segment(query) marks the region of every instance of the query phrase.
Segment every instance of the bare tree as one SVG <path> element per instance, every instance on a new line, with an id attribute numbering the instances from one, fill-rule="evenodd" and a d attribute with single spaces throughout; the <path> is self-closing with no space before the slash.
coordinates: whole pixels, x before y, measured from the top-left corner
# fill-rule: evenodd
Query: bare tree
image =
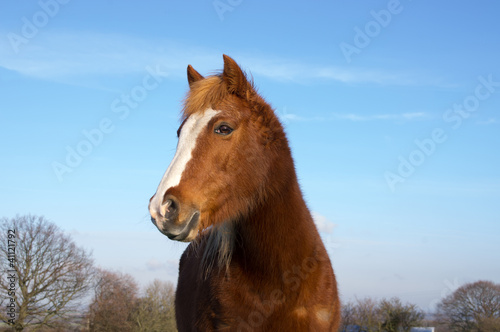
<path id="1" fill-rule="evenodd" d="M 377 332 L 381 330 L 381 326 L 382 322 L 380 313 L 377 301 L 371 298 L 366 298 L 361 300 L 357 299 L 356 301 L 355 314 L 357 324 L 360 332 Z"/>
<path id="2" fill-rule="evenodd" d="M 419 326 L 423 320 L 425 316 L 424 312 L 417 308 L 417 306 L 413 304 L 408 304 L 404 305 L 399 298 L 393 298 L 389 300 L 383 299 L 379 305 L 379 313 L 382 319 L 382 323 L 381 326 L 384 331 L 391 332 L 400 332 L 398 331 L 409 332 L 413 326 L 414 327 Z"/>
<path id="3" fill-rule="evenodd" d="M 41 216 L 24 215 L 10 219 L 6 218 L 0 219 L 0 230 L 1 234 L 0 253 L 2 260 L 2 276 L 10 276 L 0 279 L 1 298 L 1 307 L 11 306 L 12 310 L 6 314 L 4 310 L 0 311 L 0 319 L 4 322 L 10 324 L 17 332 L 27 328 L 31 331 L 47 328 L 55 327 L 62 321 L 68 322 L 74 318 L 79 310 L 81 300 L 90 288 L 90 281 L 93 275 L 93 262 L 89 253 L 75 244 L 69 236 L 64 234 L 57 226 Z"/>
<path id="4" fill-rule="evenodd" d="M 412 327 L 418 326 L 423 322 L 424 314 L 415 304 L 403 304 L 399 298 L 393 298 L 389 300 L 385 299 L 380 301 L 369 298 L 357 299 L 355 303 L 350 302 L 344 305 L 342 309 L 342 322 L 339 331 L 344 332 L 354 331 L 359 332 L 405 332 L 410 331 Z"/>
<path id="5" fill-rule="evenodd" d="M 138 287 L 135 281 L 130 275 L 112 272 L 104 270 L 99 270 L 94 289 L 95 293 L 92 301 L 89 307 L 88 319 L 89 331 L 104 332 L 123 331 L 121 332 L 133 331 L 135 323 L 133 317 L 138 304 L 138 296 L 137 298 Z"/>
<path id="6" fill-rule="evenodd" d="M 442 300 L 437 307 L 437 316 L 440 322 L 448 327 L 450 331 L 475 331 L 479 332 L 500 331 L 500 285 L 489 281 L 478 281 L 476 282 L 467 284 L 459 288 L 453 293 Z"/>
<path id="7" fill-rule="evenodd" d="M 134 314 L 136 326 L 134 330 L 138 332 L 172 332 L 177 331 L 176 326 L 174 304 L 175 289 L 172 283 L 158 280 L 155 280 L 147 286 L 144 296 L 139 301 L 138 307 Z"/>
<path id="8" fill-rule="evenodd" d="M 356 310 L 355 304 L 351 302 L 347 302 L 342 305 L 341 312 L 341 323 L 339 327 L 339 331 L 347 331 L 351 328 L 349 327 L 356 325 L 356 314 L 355 310 Z"/>

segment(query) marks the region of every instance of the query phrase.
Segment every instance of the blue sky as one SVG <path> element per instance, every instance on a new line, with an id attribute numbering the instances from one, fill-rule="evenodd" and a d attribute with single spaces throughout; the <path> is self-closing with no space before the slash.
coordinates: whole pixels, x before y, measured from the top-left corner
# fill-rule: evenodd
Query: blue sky
<path id="1" fill-rule="evenodd" d="M 92 250 L 97 263 L 103 267 L 130 273 L 143 285 L 155 278 L 176 281 L 178 258 L 186 246 L 163 237 L 150 222 L 147 205 L 175 151 L 180 104 L 187 89 L 186 66 L 190 64 L 206 75 L 222 67 L 222 54 L 229 54 L 251 74 L 262 95 L 271 103 L 286 126 L 302 188 L 331 257 L 344 299 L 397 296 L 427 309 L 464 282 L 487 279 L 500 283 L 500 153 L 500 24 L 498 20 L 500 5 L 494 1 L 439 3 L 432 1 L 332 1 L 271 3 L 262 1 L 115 1 L 45 0 L 21 2 L 4 0 L 0 14 L 0 153 L 1 157 L 0 196 L 2 217 L 28 213 L 43 215 L 71 233 L 78 244 Z"/>

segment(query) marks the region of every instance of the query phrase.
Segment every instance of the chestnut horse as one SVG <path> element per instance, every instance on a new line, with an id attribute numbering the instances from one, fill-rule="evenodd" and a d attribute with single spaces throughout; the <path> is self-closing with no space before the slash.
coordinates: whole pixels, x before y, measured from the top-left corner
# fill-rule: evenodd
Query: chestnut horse
<path id="1" fill-rule="evenodd" d="M 172 240 L 191 242 L 181 257 L 175 303 L 176 319 L 179 331 L 337 331 L 340 318 L 340 307 L 335 278 L 329 258 L 300 190 L 289 145 L 282 126 L 271 107 L 259 95 L 235 61 L 224 54 L 224 68 L 222 73 L 205 78 L 191 67 L 186 68 L 190 89 L 185 100 L 181 124 L 178 130 L 178 143 L 175 155 L 149 204 L 152 221 L 162 233 Z"/>

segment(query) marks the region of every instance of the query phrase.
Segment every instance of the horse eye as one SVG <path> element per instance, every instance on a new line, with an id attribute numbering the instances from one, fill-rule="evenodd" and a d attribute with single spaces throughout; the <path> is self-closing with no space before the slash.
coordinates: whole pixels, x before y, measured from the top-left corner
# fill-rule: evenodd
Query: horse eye
<path id="1" fill-rule="evenodd" d="M 229 126 L 226 124 L 222 124 L 215 128 L 214 132 L 217 134 L 222 135 L 228 135 L 232 133 L 233 129 Z"/>

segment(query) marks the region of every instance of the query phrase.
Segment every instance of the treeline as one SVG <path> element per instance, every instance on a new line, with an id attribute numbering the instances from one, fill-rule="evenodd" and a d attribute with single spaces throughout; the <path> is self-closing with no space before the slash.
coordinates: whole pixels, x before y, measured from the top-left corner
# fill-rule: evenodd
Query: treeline
<path id="1" fill-rule="evenodd" d="M 136 281 L 129 275 L 96 268 L 90 253 L 79 247 L 58 227 L 43 217 L 27 215 L 0 219 L 0 265 L 2 274 L 0 281 L 0 331 L 26 331 L 57 332 L 61 331 L 98 332 L 110 331 L 137 332 L 163 332 L 176 331 L 174 307 L 174 288 L 171 283 L 155 280 L 141 294 Z M 500 332 L 500 285 L 489 281 L 479 281 L 464 285 L 442 300 L 438 305 L 432 321 L 427 321 L 423 311 L 413 304 L 403 304 L 399 298 L 376 300 L 368 298 L 342 304 L 342 321 L 339 332 L 391 332 L 410 331 L 412 327 L 434 326 L 436 332 Z"/>
<path id="2" fill-rule="evenodd" d="M 403 304 L 398 298 L 384 299 L 379 301 L 369 298 L 344 303 L 342 307 L 342 320 L 340 332 L 402 332 L 411 331 L 411 327 L 434 327 L 436 332 L 500 332 L 500 284 L 496 284 L 490 281 L 478 281 L 463 285 L 438 303 L 435 312 L 426 315 L 432 319 L 427 319 L 423 311 L 413 304 Z"/>

